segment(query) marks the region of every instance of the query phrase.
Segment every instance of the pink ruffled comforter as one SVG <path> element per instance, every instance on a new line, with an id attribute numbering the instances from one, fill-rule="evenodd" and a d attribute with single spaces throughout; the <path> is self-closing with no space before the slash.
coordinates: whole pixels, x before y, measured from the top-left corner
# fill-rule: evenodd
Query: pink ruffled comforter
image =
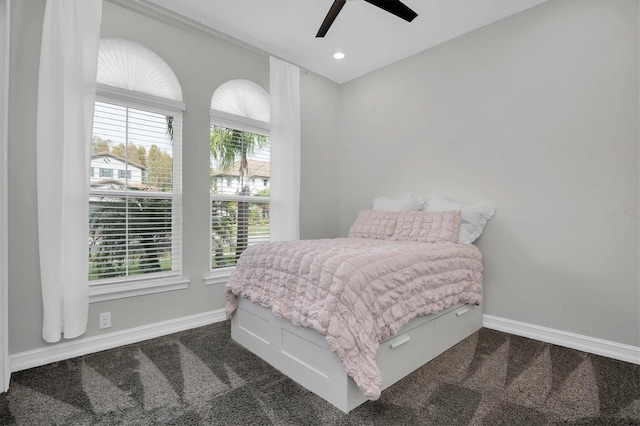
<path id="1" fill-rule="evenodd" d="M 400 328 L 415 317 L 432 314 L 461 302 L 473 304 L 481 303 L 482 270 L 481 253 L 475 246 L 451 243 L 432 244 L 408 241 L 390 241 L 356 238 L 339 238 L 262 244 L 249 247 L 242 255 L 227 285 L 226 298 L 226 312 L 229 319 L 237 308 L 237 297 L 245 296 L 255 303 L 271 309 L 275 314 L 298 325 L 312 328 L 322 334 L 351 377 L 369 399 L 376 399 L 380 396 L 381 376 L 376 363 L 376 354 L 380 343 L 398 332 Z"/>

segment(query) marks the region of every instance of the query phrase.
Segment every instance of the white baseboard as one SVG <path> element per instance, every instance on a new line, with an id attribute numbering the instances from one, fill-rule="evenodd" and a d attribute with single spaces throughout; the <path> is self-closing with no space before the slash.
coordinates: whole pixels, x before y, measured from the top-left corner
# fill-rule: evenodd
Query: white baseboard
<path id="1" fill-rule="evenodd" d="M 226 319 L 225 310 L 222 309 L 203 313 L 92 337 L 78 339 L 46 347 L 10 355 L 10 371 L 14 372 L 100 351 L 109 349 L 223 321 Z M 640 348 L 577 334 L 502 318 L 484 314 L 483 319 L 483 327 L 587 352 L 640 365 Z"/>
<path id="2" fill-rule="evenodd" d="M 134 343 L 222 321 L 226 319 L 225 310 L 221 309 L 203 313 L 115 332 L 98 336 L 83 338 L 46 347 L 10 355 L 10 370 L 14 372 L 96 352 Z"/>
<path id="3" fill-rule="evenodd" d="M 487 328 L 496 330 L 541 341 L 586 352 L 604 356 L 636 364 L 640 364 L 640 347 L 636 347 L 582 335 L 530 324 L 484 314 L 483 317 L 483 326 Z"/>

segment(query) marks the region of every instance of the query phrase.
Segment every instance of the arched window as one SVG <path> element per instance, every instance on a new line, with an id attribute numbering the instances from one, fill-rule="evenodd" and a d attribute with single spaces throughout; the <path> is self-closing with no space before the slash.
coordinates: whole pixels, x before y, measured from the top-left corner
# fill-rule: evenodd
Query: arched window
<path id="1" fill-rule="evenodd" d="M 223 84 L 216 89 L 212 97 L 211 106 L 214 115 L 218 112 L 228 113 L 241 118 L 246 118 L 260 121 L 270 123 L 270 100 L 269 95 L 260 85 L 248 80 L 238 79 L 229 81 Z"/>
<path id="2" fill-rule="evenodd" d="M 133 92 L 146 94 L 173 101 L 182 102 L 182 91 L 178 80 L 170 67 L 159 55 L 147 48 L 137 43 L 122 39 L 109 38 L 100 40 L 99 48 L 97 74 L 97 84 L 118 88 Z"/>
<path id="3" fill-rule="evenodd" d="M 89 278 L 94 290 L 100 284 L 101 294 L 107 283 L 118 283 L 144 280 L 152 288 L 160 287 L 152 283 L 160 278 L 163 286 L 177 283 L 167 277 L 181 279 L 182 269 L 181 246 L 182 223 L 181 186 L 181 153 L 182 91 L 176 76 L 166 62 L 151 50 L 135 42 L 119 39 L 102 39 L 99 46 L 97 78 L 97 91 L 91 147 L 90 178 L 90 209 Z"/>
<path id="4" fill-rule="evenodd" d="M 246 247 L 254 243 L 269 240 L 270 231 L 269 204 L 271 168 L 270 159 L 270 142 L 269 135 L 270 103 L 269 94 L 261 87 L 255 83 L 247 80 L 232 80 L 219 86 L 212 96 L 210 146 L 211 159 L 210 178 L 211 218 L 211 268 L 216 269 L 233 267 L 240 255 Z"/>

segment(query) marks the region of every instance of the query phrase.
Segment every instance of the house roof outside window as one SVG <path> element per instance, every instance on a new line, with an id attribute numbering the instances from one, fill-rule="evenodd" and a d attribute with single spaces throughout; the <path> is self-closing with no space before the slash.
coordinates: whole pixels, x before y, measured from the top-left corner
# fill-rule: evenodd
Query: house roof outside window
<path id="1" fill-rule="evenodd" d="M 247 160 L 248 164 L 248 171 L 247 176 L 250 178 L 270 178 L 270 162 L 266 161 L 254 160 L 250 159 Z M 236 161 L 233 165 L 229 170 L 215 169 L 212 176 L 239 177 L 240 161 Z"/>
<path id="2" fill-rule="evenodd" d="M 91 161 L 95 161 L 93 160 L 104 157 L 109 157 L 119 161 L 130 166 L 136 167 L 142 171 L 146 169 L 146 167 L 136 162 L 128 161 L 124 158 L 117 155 L 113 153 L 104 151 L 105 152 L 99 152 L 91 154 Z"/>

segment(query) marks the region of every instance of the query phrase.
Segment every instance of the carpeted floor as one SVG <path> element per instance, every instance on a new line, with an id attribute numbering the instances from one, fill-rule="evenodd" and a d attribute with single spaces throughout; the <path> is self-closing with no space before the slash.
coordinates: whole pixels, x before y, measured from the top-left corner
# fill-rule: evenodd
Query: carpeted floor
<path id="1" fill-rule="evenodd" d="M 230 338 L 229 321 L 12 374 L 9 393 L 0 395 L 0 425 L 355 425 L 640 425 L 640 366 L 589 354 L 486 329 L 481 330 L 385 391 L 377 402 L 369 401 L 347 415 L 301 387 L 235 343 Z"/>

